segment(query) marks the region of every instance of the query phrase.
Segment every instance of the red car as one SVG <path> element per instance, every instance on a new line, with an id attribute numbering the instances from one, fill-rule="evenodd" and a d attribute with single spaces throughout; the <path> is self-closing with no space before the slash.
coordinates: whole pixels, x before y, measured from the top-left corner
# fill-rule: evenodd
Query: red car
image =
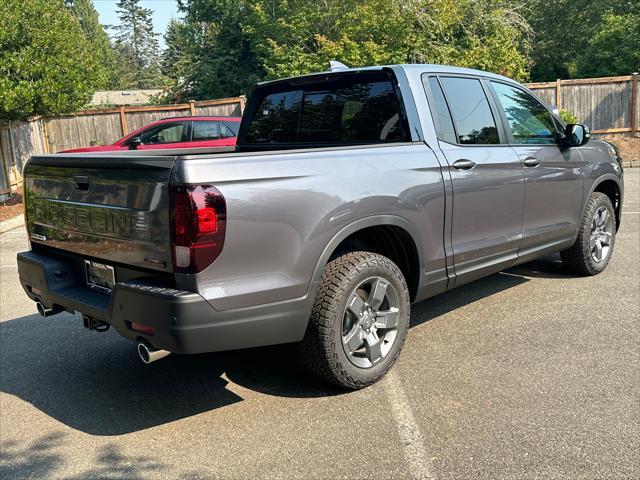
<path id="1" fill-rule="evenodd" d="M 196 117 L 176 117 L 163 119 L 149 124 L 129 134 L 111 145 L 93 146 L 67 150 L 58 153 L 94 152 L 138 149 L 142 150 L 223 146 L 235 146 L 241 117 L 210 117 L 198 116 Z"/>

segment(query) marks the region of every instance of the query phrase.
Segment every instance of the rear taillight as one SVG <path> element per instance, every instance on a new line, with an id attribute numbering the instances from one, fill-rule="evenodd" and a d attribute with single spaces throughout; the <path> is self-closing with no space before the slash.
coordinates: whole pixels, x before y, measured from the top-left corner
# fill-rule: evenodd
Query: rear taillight
<path id="1" fill-rule="evenodd" d="M 171 187 L 171 195 L 172 248 L 174 272 L 179 273 L 199 273 L 211 264 L 219 255 L 223 247 L 226 223 L 226 203 L 221 193 L 214 186 L 198 185 L 196 186 L 177 186 Z"/>

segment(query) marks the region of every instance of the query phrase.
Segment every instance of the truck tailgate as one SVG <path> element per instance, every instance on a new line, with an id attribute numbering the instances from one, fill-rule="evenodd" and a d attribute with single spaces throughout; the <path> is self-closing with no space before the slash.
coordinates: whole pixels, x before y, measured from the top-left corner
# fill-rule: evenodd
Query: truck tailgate
<path id="1" fill-rule="evenodd" d="M 91 156 L 79 155 L 36 156 L 30 160 L 24 171 L 26 214 L 28 231 L 31 242 L 73 252 L 77 255 L 137 267 L 168 272 L 172 270 L 169 205 L 169 180 L 175 157 L 110 155 Z"/>

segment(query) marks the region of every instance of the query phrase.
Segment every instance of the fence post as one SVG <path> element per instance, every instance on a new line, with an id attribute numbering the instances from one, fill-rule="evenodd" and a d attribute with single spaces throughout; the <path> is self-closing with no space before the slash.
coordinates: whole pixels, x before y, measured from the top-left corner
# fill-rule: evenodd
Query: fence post
<path id="1" fill-rule="evenodd" d="M 189 100 L 189 104 L 190 108 L 191 116 L 196 116 L 195 100 Z"/>
<path id="2" fill-rule="evenodd" d="M 10 198 L 6 196 L 10 194 L 10 177 L 9 170 L 8 159 L 5 154 L 5 151 L 3 146 L 2 133 L 4 129 L 1 125 L 0 127 L 0 181 L 3 181 L 0 184 L 0 201 L 8 200 L 6 199 Z"/>
<path id="3" fill-rule="evenodd" d="M 122 136 L 126 136 L 129 133 L 127 124 L 125 107 L 121 106 L 119 111 L 121 127 L 122 131 Z"/>
<path id="4" fill-rule="evenodd" d="M 43 133 L 44 137 L 44 141 L 45 153 L 49 154 L 51 153 L 51 149 L 47 127 L 46 120 L 43 116 L 39 120 L 42 124 Z"/>
<path id="5" fill-rule="evenodd" d="M 632 75 L 631 83 L 631 106 L 630 110 L 631 120 L 631 137 L 638 133 L 637 117 L 638 115 L 638 73 L 634 72 Z"/>
<path id="6" fill-rule="evenodd" d="M 8 181 L 9 189 L 12 190 L 13 185 L 18 186 L 17 161 L 16 156 L 15 147 L 12 134 L 11 122 L 9 122 L 8 127 L 8 131 L 9 149 L 11 157 L 7 165 L 8 169 Z M 15 181 L 15 184 L 12 182 Z"/>
<path id="7" fill-rule="evenodd" d="M 562 107 L 561 106 L 562 97 L 561 92 L 561 88 L 562 80 L 557 78 L 556 83 L 556 106 L 559 111 Z"/>

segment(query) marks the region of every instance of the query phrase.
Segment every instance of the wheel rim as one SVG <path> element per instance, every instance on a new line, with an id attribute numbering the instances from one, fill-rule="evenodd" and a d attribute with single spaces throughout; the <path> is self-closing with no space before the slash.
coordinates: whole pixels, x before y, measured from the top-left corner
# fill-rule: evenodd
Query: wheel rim
<path id="1" fill-rule="evenodd" d="M 596 263 L 600 263 L 606 260 L 610 252 L 613 239 L 613 218 L 607 207 L 601 206 L 596 211 L 592 219 L 590 237 L 590 251 L 592 258 Z"/>
<path id="2" fill-rule="evenodd" d="M 400 312 L 398 295 L 394 287 L 386 280 L 380 277 L 370 277 L 359 284 L 349 295 L 343 316 L 342 329 L 342 344 L 345 352 L 351 363 L 361 368 L 369 368 L 377 364 L 385 358 L 393 347 L 396 339 Z"/>

